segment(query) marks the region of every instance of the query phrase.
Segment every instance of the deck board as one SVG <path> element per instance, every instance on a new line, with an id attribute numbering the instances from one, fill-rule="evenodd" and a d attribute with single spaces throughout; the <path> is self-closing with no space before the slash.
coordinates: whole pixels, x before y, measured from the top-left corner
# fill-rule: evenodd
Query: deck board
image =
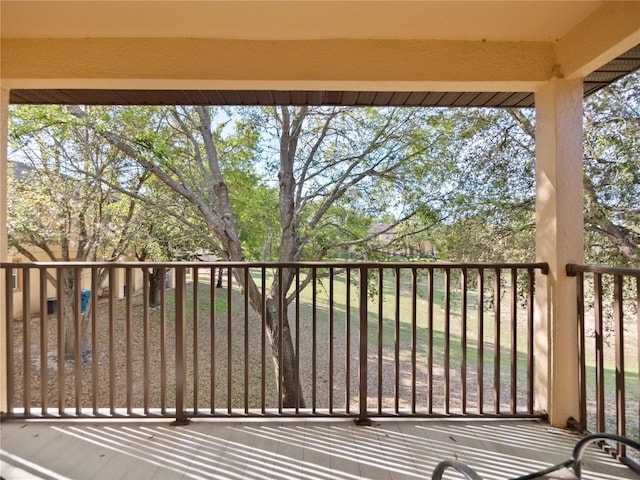
<path id="1" fill-rule="evenodd" d="M 293 438 L 302 442 L 302 461 L 299 467 L 300 479 L 319 480 L 332 480 L 330 457 L 325 453 L 326 439 L 324 438 L 324 433 L 328 428 L 325 422 L 310 425 L 306 428 L 298 426 L 292 427 L 296 435 Z M 286 432 L 291 432 L 289 428 Z"/>
<path id="2" fill-rule="evenodd" d="M 550 428 L 536 421 L 385 420 L 375 421 L 371 427 L 359 427 L 349 420 L 286 420 L 256 421 L 247 419 L 235 421 L 224 420 L 196 420 L 185 426 L 170 426 L 169 422 L 102 421 L 6 421 L 1 424 L 1 475 L 6 480 L 35 478 L 56 479 L 196 479 L 201 478 L 275 480 L 301 479 L 306 480 L 385 480 L 428 479 L 437 463 L 446 458 L 457 458 L 477 470 L 487 480 L 499 480 L 530 472 L 569 458 L 578 437 L 567 431 Z M 638 479 L 637 475 L 594 447 L 585 460 L 584 480 Z"/>

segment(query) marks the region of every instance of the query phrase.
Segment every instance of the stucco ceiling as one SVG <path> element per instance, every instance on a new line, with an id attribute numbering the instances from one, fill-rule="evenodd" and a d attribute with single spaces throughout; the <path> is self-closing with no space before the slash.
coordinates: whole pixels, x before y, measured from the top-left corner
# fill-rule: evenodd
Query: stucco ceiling
<path id="1" fill-rule="evenodd" d="M 554 41 L 561 38 L 604 3 L 600 0 L 548 1 L 423 1 L 409 0 L 361 1 L 312 0 L 302 1 L 268 0 L 199 1 L 144 0 L 132 1 L 112 0 L 106 1 L 2 0 L 2 37 L 40 37 L 61 38 L 76 37 L 181 37 L 284 40 L 345 38 L 462 40 L 467 41 Z"/>
<path id="2" fill-rule="evenodd" d="M 301 104 L 483 106 L 533 106 L 535 88 L 551 78 L 585 78 L 585 96 L 640 66 L 640 1 L 614 2 L 598 0 L 553 1 L 543 0 L 516 1 L 332 0 L 193 0 L 37 0 L 1 0 L 2 86 L 11 90 L 11 103 L 157 104 L 175 103 L 200 104 Z"/>

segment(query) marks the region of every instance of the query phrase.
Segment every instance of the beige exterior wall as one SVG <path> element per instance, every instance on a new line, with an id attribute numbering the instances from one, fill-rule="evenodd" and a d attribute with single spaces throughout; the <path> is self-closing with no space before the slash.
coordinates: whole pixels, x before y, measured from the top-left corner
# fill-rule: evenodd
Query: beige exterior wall
<path id="1" fill-rule="evenodd" d="M 40 275 L 38 270 L 30 270 L 29 286 L 26 284 L 22 269 L 15 269 L 14 272 L 16 276 L 17 284 L 17 288 L 13 288 L 12 303 L 12 319 L 19 319 L 23 317 L 25 297 L 28 300 L 28 306 L 30 314 L 38 314 L 40 311 Z M 46 285 L 46 298 L 56 298 L 56 288 L 45 279 Z M 18 262 L 22 263 L 26 261 L 23 257 L 9 253 L 9 262 Z M 50 273 L 55 274 L 55 272 Z"/>
<path id="2" fill-rule="evenodd" d="M 31 269 L 29 285 L 24 281 L 22 269 L 16 269 L 18 288 L 13 290 L 12 301 L 12 319 L 23 319 L 24 309 L 24 299 L 28 288 L 29 292 L 27 296 L 29 302 L 28 307 L 30 315 L 39 315 L 41 310 L 40 303 L 40 276 L 37 269 Z M 141 269 L 135 269 L 132 279 L 134 284 L 127 286 L 125 270 L 121 268 L 115 270 L 114 289 L 113 295 L 117 299 L 125 298 L 131 287 L 133 295 L 142 292 L 143 286 L 143 275 Z M 56 287 L 45 278 L 46 286 L 46 300 L 51 300 L 57 304 L 57 294 Z M 91 289 L 91 270 L 83 270 L 81 280 L 81 289 Z M 21 255 L 9 252 L 9 262 L 29 263 L 30 261 Z M 108 280 L 107 278 L 98 290 L 99 298 L 109 295 Z M 51 261 L 47 258 L 42 258 L 38 261 Z M 55 275 L 55 270 L 51 269 L 50 274 Z M 173 281 L 173 271 L 169 276 Z"/>

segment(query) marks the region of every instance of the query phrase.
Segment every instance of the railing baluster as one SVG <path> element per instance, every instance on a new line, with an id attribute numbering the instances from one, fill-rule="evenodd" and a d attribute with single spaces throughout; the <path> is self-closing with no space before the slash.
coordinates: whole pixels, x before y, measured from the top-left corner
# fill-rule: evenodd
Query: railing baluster
<path id="1" fill-rule="evenodd" d="M 604 366 L 604 341 L 603 318 L 603 306 L 602 302 L 603 298 L 602 289 L 602 275 L 598 273 L 594 273 L 594 303 L 595 325 L 595 339 L 596 361 L 596 422 L 598 431 L 605 432 L 605 389 Z"/>
<path id="2" fill-rule="evenodd" d="M 13 329 L 14 322 L 13 295 L 13 270 L 15 269 L 18 276 L 20 271 L 17 266 L 5 269 L 5 282 L 6 290 L 5 294 L 6 308 L 6 323 L 5 328 L 6 350 L 7 382 L 6 381 L 7 409 L 8 413 L 13 413 L 15 400 L 14 397 L 15 391 L 14 387 L 15 383 L 14 334 Z"/>
<path id="3" fill-rule="evenodd" d="M 623 302 L 623 280 L 621 275 L 614 275 L 614 299 L 613 314 L 615 335 L 616 393 L 616 403 L 617 435 L 626 436 L 626 414 L 624 352 L 624 314 L 622 302 Z M 624 451 L 618 453 L 624 457 Z"/>
<path id="4" fill-rule="evenodd" d="M 351 268 L 346 268 L 346 290 L 345 313 L 345 336 L 346 340 L 345 347 L 345 404 L 346 414 L 350 413 L 350 399 L 351 361 Z"/>
<path id="5" fill-rule="evenodd" d="M 478 414 L 481 415 L 484 413 L 484 270 L 479 267 L 477 281 L 478 281 L 477 292 L 477 327 L 478 331 L 477 336 L 477 374 L 478 378 L 477 382 Z"/>
<path id="6" fill-rule="evenodd" d="M 427 366 L 428 372 L 428 389 L 427 410 L 430 415 L 433 413 L 433 374 L 434 370 L 433 365 L 434 357 L 433 353 L 434 343 L 434 336 L 433 332 L 434 324 L 434 269 L 429 267 L 428 272 L 428 330 L 427 334 L 428 350 Z"/>
<path id="7" fill-rule="evenodd" d="M 143 286 L 143 315 L 142 319 L 143 325 L 143 373 L 143 410 L 145 415 L 149 415 L 149 402 L 150 382 L 149 378 L 150 374 L 150 346 L 149 342 L 150 328 L 150 321 L 149 317 L 150 301 L 149 297 L 150 293 L 150 287 L 149 282 L 150 280 L 149 269 L 145 267 L 146 268 L 142 268 Z M 164 276 L 159 280 L 164 283 Z"/>
<path id="8" fill-rule="evenodd" d="M 166 328 L 166 291 L 165 276 L 166 272 L 164 268 L 160 270 L 161 283 L 160 290 L 160 316 L 159 320 L 160 326 L 160 380 L 160 400 L 161 414 L 166 415 L 166 397 L 167 381 Z M 175 278 L 175 268 L 172 271 Z"/>
<path id="9" fill-rule="evenodd" d="M 534 300 L 534 270 L 530 268 L 527 271 L 528 275 L 527 292 L 527 346 L 528 344 L 527 353 L 527 413 L 532 414 L 534 413 L 534 377 L 533 373 L 534 357 Z"/>
<path id="10" fill-rule="evenodd" d="M 277 337 L 278 347 L 278 376 L 277 380 L 278 384 L 278 413 L 281 414 L 283 410 L 283 395 L 284 391 L 283 386 L 283 338 L 284 308 L 285 308 L 283 279 L 284 273 L 282 268 L 278 268 L 278 328 L 277 326 L 278 333 Z"/>
<path id="11" fill-rule="evenodd" d="M 378 272 L 378 339 L 377 360 L 378 364 L 377 371 L 377 397 L 378 406 L 377 408 L 378 414 L 382 414 L 383 398 L 383 352 L 384 330 L 383 304 L 384 302 L 384 278 L 383 269 L 379 267 Z"/>
<path id="12" fill-rule="evenodd" d="M 450 268 L 445 268 L 444 271 L 444 350 L 444 402 L 445 414 L 450 414 L 450 366 L 451 346 L 450 339 L 451 333 L 450 329 L 451 311 L 451 272 Z"/>
<path id="13" fill-rule="evenodd" d="M 297 415 L 299 413 L 301 402 L 301 394 L 299 386 L 300 384 L 300 287 L 301 289 L 300 278 L 301 274 L 300 267 L 297 267 L 296 272 L 296 301 L 295 335 L 295 379 L 296 390 L 295 397 L 295 411 Z"/>
<path id="14" fill-rule="evenodd" d="M 517 372 L 517 352 L 517 298 L 518 292 L 517 271 L 514 267 L 511 271 L 511 350 L 511 413 L 514 414 L 517 412 L 517 387 L 518 383 Z"/>
<path id="15" fill-rule="evenodd" d="M 461 272 L 461 358 L 461 406 L 463 415 L 467 413 L 467 332 L 468 326 L 467 311 L 468 307 L 467 302 L 467 269 L 462 267 Z"/>
<path id="16" fill-rule="evenodd" d="M 91 318 L 91 358 L 92 380 L 92 405 L 93 415 L 97 417 L 99 410 L 99 363 L 98 318 L 98 278 L 98 268 L 91 268 L 91 292 L 90 296 Z"/>
<path id="17" fill-rule="evenodd" d="M 317 346 L 317 275 L 317 271 L 314 267 L 312 275 L 312 353 L 311 357 L 312 365 L 311 364 L 312 376 L 311 384 L 312 392 L 312 413 L 316 414 L 317 390 L 316 382 L 317 380 L 317 368 L 316 364 Z"/>
<path id="18" fill-rule="evenodd" d="M 74 305 L 73 309 L 74 317 L 74 354 L 75 406 L 76 415 L 79 416 L 81 412 L 82 373 L 82 321 L 81 298 L 82 276 L 82 271 L 78 268 L 74 268 L 74 296 L 73 301 Z"/>
<path id="19" fill-rule="evenodd" d="M 232 354 L 233 349 L 232 346 L 233 338 L 232 331 L 233 319 L 232 315 L 233 309 L 232 284 L 232 271 L 229 267 L 227 271 L 228 288 L 227 293 L 227 368 L 227 412 L 230 416 L 233 411 L 233 402 L 232 395 L 233 391 L 232 386 L 233 381 Z"/>
<path id="20" fill-rule="evenodd" d="M 266 371 L 266 342 L 267 330 L 266 326 L 267 306 L 266 281 L 266 269 L 262 266 L 261 273 L 261 288 L 262 298 L 261 331 L 260 365 L 261 371 L 261 412 L 264 414 L 266 410 L 266 377 L 265 379 Z M 299 352 L 299 347 L 296 351 Z"/>
<path id="21" fill-rule="evenodd" d="M 412 294 L 411 303 L 411 408 L 411 413 L 416 414 L 416 395 L 417 355 L 417 276 L 417 270 L 413 268 L 411 269 L 412 277 L 412 285 L 411 290 Z"/>
<path id="22" fill-rule="evenodd" d="M 586 428 L 587 422 L 587 417 L 586 413 L 587 405 L 587 396 L 585 359 L 585 339 L 584 284 L 584 277 L 582 271 L 577 274 L 577 312 L 578 344 L 579 366 L 579 373 L 578 378 L 580 397 L 580 413 L 579 422 L 582 428 Z"/>
<path id="23" fill-rule="evenodd" d="M 400 268 L 396 267 L 394 279 L 395 283 L 395 293 L 394 297 L 395 307 L 394 342 L 394 413 L 399 413 L 400 385 L 400 330 L 400 311 L 401 273 Z"/>
<path id="24" fill-rule="evenodd" d="M 636 316 L 637 318 L 636 333 L 637 344 L 636 348 L 637 372 L 640 372 L 640 275 L 636 279 Z M 638 403 L 637 420 L 638 428 L 640 431 L 640 400 Z M 636 398 L 640 399 L 640 377 L 637 383 L 638 397 Z"/>
<path id="25" fill-rule="evenodd" d="M 249 277 L 250 273 L 248 267 L 244 267 L 244 272 L 244 318 L 244 413 L 249 414 Z M 196 334 L 197 330 L 195 330 Z"/>
<path id="26" fill-rule="evenodd" d="M 494 401 L 495 403 L 494 408 L 495 414 L 499 414 L 501 405 L 501 370 L 500 366 L 501 356 L 501 337 L 500 333 L 501 323 L 501 272 L 499 268 L 495 268 L 494 300 L 494 310 L 495 314 L 494 319 Z"/>
<path id="27" fill-rule="evenodd" d="M 56 268 L 56 287 L 57 309 L 57 327 L 58 335 L 57 339 L 58 343 L 58 356 L 57 360 L 58 378 L 58 413 L 60 417 L 65 414 L 65 355 L 65 329 L 63 312 L 64 308 L 63 297 L 63 278 L 66 270 L 62 268 Z"/>
<path id="28" fill-rule="evenodd" d="M 329 307 L 328 344 L 329 348 L 328 369 L 329 370 L 328 377 L 328 390 L 329 414 L 333 413 L 334 403 L 334 366 L 333 362 L 334 358 L 334 320 L 335 322 L 334 313 L 335 312 L 334 305 L 334 274 L 335 272 L 333 268 L 329 268 Z"/>
<path id="29" fill-rule="evenodd" d="M 109 405 L 110 415 L 114 416 L 116 412 L 116 376 L 115 365 L 116 361 L 115 344 L 115 335 L 116 331 L 115 324 L 115 306 L 116 286 L 115 288 L 116 267 L 109 269 L 109 296 L 108 315 L 109 369 Z"/>
<path id="30" fill-rule="evenodd" d="M 368 277 L 368 271 L 367 267 L 360 267 L 359 300 L 359 415 L 356 423 L 359 425 L 371 425 L 371 421 L 368 417 L 368 407 L 367 402 L 368 392 L 367 388 L 368 384 L 368 324 L 368 299 L 367 295 Z M 351 305 L 347 302 L 347 309 Z"/>
<path id="31" fill-rule="evenodd" d="M 216 268 L 212 267 L 211 266 L 213 273 L 210 286 L 210 336 L 209 340 L 210 344 L 210 413 L 215 416 L 216 410 L 216 360 L 216 291 L 218 283 L 215 277 Z M 219 278 L 222 278 L 222 270 L 220 267 L 220 272 L 218 272 Z M 264 371 L 262 376 L 264 377 Z"/>
<path id="32" fill-rule="evenodd" d="M 184 425 L 188 423 L 185 410 L 186 388 L 186 357 L 185 326 L 186 320 L 185 316 L 186 310 L 186 269 L 183 267 L 176 267 L 175 272 L 176 276 L 175 299 L 175 395 L 176 417 L 174 425 Z"/>
<path id="33" fill-rule="evenodd" d="M 30 318 L 31 314 L 30 303 L 30 268 L 23 268 L 23 312 L 22 318 L 23 328 L 23 394 L 24 410 L 25 416 L 29 416 L 31 409 L 31 360 L 30 356 L 31 348 L 31 322 Z"/>
<path id="34" fill-rule="evenodd" d="M 127 415 L 131 416 L 133 412 L 133 339 L 133 279 L 131 267 L 125 267 L 125 274 L 126 296 L 125 302 L 126 316 L 125 334 L 126 336 L 126 367 L 127 389 L 127 397 L 126 401 Z"/>
<path id="35" fill-rule="evenodd" d="M 48 327 L 47 304 L 47 287 L 46 268 L 38 268 L 39 278 L 40 330 L 40 384 L 41 412 L 42 416 L 47 416 L 48 404 Z"/>
<path id="36" fill-rule="evenodd" d="M 193 365 L 192 370 L 193 374 L 192 378 L 193 388 L 193 408 L 194 416 L 198 416 L 199 406 L 199 349 L 198 341 L 199 339 L 199 306 L 200 302 L 199 297 L 199 269 L 193 266 L 192 271 L 193 300 L 192 311 L 193 320 L 192 329 L 192 335 Z"/>

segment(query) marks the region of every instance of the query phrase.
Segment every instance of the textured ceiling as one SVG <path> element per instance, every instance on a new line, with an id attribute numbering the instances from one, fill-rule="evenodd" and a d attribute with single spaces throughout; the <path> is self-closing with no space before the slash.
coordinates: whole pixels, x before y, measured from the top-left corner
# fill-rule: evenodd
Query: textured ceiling
<path id="1" fill-rule="evenodd" d="M 286 91 L 264 90 L 115 90 L 99 89 L 92 90 L 54 89 L 16 89 L 10 91 L 10 102 L 16 104 L 76 104 L 99 105 L 173 105 L 177 104 L 194 105 L 334 105 L 357 106 L 403 106 L 508 107 L 534 107 L 534 94 L 530 92 L 423 92 L 363 91 Z M 586 97 L 619 78 L 640 68 L 640 44 L 624 54 L 603 66 L 586 77 L 584 81 L 584 91 Z"/>

